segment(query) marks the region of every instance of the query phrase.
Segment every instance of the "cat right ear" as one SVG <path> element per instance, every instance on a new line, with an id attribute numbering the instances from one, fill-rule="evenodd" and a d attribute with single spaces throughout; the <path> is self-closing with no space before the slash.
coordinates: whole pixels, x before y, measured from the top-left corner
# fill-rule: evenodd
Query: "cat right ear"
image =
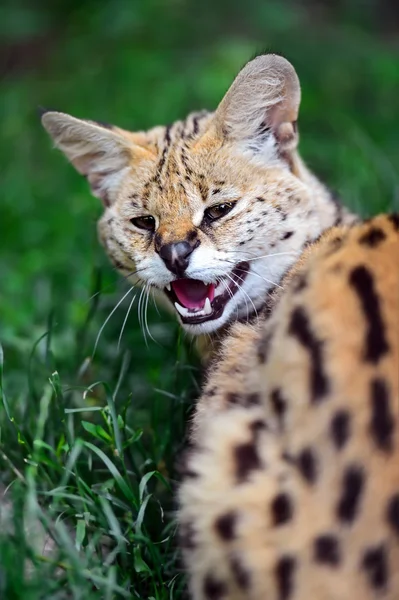
<path id="1" fill-rule="evenodd" d="M 277 152 L 278 156 L 289 159 L 290 153 L 296 149 L 298 143 L 297 122 L 301 94 L 299 80 L 293 66 L 281 56 L 271 54 L 257 57 L 246 65 L 239 73 L 217 109 L 215 116 L 215 123 L 218 136 L 234 141 L 241 142 L 244 146 L 258 154 L 272 154 L 273 150 Z"/>
<path id="2" fill-rule="evenodd" d="M 115 201 L 116 193 L 123 178 L 129 171 L 133 162 L 141 158 L 153 159 L 155 155 L 148 149 L 133 142 L 134 135 L 112 126 L 91 121 L 78 119 L 63 113 L 51 111 L 42 112 L 41 121 L 57 147 L 63 152 L 79 173 L 87 178 L 93 194 L 101 199 L 107 207 Z"/>

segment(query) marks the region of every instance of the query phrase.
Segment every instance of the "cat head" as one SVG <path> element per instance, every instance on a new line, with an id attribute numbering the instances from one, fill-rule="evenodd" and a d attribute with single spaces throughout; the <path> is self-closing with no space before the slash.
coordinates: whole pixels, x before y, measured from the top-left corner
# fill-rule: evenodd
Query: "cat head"
<path id="1" fill-rule="evenodd" d="M 318 229 L 311 217 L 313 201 L 309 183 L 303 175 L 305 171 L 296 151 L 298 141 L 297 120 L 300 98 L 300 85 L 294 69 L 288 61 L 276 55 L 263 55 L 252 60 L 241 70 L 215 112 L 194 113 L 168 127 L 156 127 L 148 131 L 130 132 L 120 128 L 51 111 L 43 113 L 42 122 L 55 144 L 88 181 L 93 194 L 103 201 L 104 212 L 99 224 L 100 238 L 114 266 L 134 284 L 157 290 L 170 304 L 185 329 L 194 334 L 213 332 L 232 320 L 246 318 L 260 308 L 270 290 L 296 258 L 311 232 Z"/>

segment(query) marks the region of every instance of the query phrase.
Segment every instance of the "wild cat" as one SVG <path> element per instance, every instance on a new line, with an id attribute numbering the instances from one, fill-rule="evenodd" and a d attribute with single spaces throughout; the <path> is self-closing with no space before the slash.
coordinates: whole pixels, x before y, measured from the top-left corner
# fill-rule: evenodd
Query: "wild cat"
<path id="1" fill-rule="evenodd" d="M 325 186 L 308 170 L 297 151 L 298 133 L 297 121 L 300 101 L 300 85 L 295 70 L 287 60 L 277 55 L 263 55 L 252 60 L 241 70 L 215 112 L 198 112 L 170 125 L 132 133 L 115 126 L 76 118 L 59 112 L 44 112 L 42 121 L 57 147 L 61 149 L 77 170 L 87 178 L 93 194 L 103 200 L 104 212 L 99 223 L 100 238 L 113 265 L 134 285 L 143 286 L 165 299 L 186 331 L 194 335 L 214 333 L 233 321 L 247 319 L 262 309 L 270 292 L 308 243 L 316 239 L 328 227 L 354 220 L 349 212 L 340 206 Z"/>
<path id="2" fill-rule="evenodd" d="M 180 541 L 189 578 L 190 593 L 195 600 L 240 599 L 306 600 L 395 599 L 399 596 L 399 561 L 398 364 L 398 216 L 384 217 L 362 224 L 337 202 L 324 185 L 308 170 L 297 152 L 300 87 L 294 68 L 280 56 L 264 55 L 245 65 L 214 113 L 194 113 L 172 125 L 135 133 L 55 112 L 46 112 L 41 119 L 55 142 L 79 172 L 87 177 L 93 193 L 105 203 L 99 226 L 100 237 L 113 264 L 132 283 L 154 291 L 168 302 L 185 330 L 195 335 L 223 336 L 212 357 L 205 386 L 194 413 L 179 500 Z"/>

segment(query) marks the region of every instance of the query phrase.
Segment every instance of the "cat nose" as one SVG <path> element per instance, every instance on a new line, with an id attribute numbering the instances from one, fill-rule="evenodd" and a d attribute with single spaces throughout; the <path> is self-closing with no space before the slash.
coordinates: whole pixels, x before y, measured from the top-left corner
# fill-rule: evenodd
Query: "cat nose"
<path id="1" fill-rule="evenodd" d="M 183 275 L 189 264 L 190 257 L 192 253 L 197 245 L 192 245 L 186 241 L 181 241 L 179 242 L 166 244 L 162 245 L 159 251 L 160 256 L 164 262 L 166 267 L 174 274 L 180 277 Z"/>

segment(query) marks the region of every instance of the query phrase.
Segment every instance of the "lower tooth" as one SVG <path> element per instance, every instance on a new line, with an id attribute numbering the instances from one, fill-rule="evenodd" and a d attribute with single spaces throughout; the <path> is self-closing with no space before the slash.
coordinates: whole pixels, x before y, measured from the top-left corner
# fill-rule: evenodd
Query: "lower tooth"
<path id="1" fill-rule="evenodd" d="M 190 315 L 189 311 L 184 307 L 182 307 L 179 303 L 175 302 L 174 304 L 177 311 L 184 317 L 189 317 Z"/>
<path id="2" fill-rule="evenodd" d="M 210 300 L 208 296 L 205 301 L 204 310 L 203 308 L 204 314 L 208 315 L 212 313 L 212 310 Z"/>

